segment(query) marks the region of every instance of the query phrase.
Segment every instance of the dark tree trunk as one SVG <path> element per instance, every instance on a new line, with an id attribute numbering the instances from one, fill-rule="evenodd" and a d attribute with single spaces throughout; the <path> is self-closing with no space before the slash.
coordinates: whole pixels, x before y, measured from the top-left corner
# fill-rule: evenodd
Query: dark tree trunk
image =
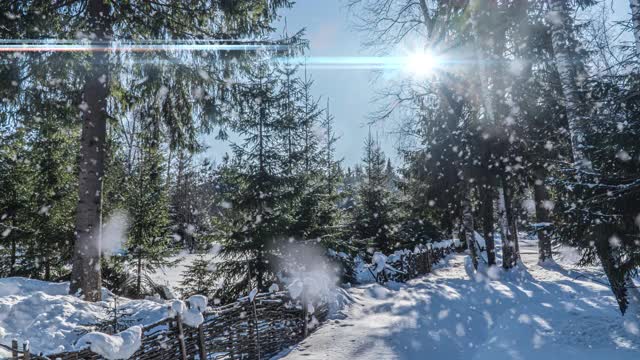
<path id="1" fill-rule="evenodd" d="M 138 250 L 137 269 L 136 268 L 137 273 L 136 282 L 136 294 L 139 298 L 141 295 L 141 286 L 142 266 L 142 254 L 141 250 Z"/>
<path id="2" fill-rule="evenodd" d="M 540 227 L 537 232 L 539 251 L 539 260 L 541 263 L 552 259 L 552 248 L 551 239 L 547 229 L 550 219 L 549 210 L 547 204 L 549 197 L 548 191 L 545 182 L 545 178 L 546 178 L 544 169 L 538 169 L 534 171 L 535 177 L 533 187 L 536 215 L 536 221 Z"/>
<path id="3" fill-rule="evenodd" d="M 478 269 L 478 250 L 475 243 L 474 234 L 474 225 L 473 212 L 470 199 L 469 188 L 466 184 L 466 180 L 461 180 L 461 193 L 462 199 L 461 203 L 462 209 L 462 224 L 465 241 L 469 250 L 474 269 Z"/>
<path id="4" fill-rule="evenodd" d="M 106 124 L 107 118 L 106 111 L 109 79 L 108 54 L 103 51 L 93 51 L 89 58 L 91 62 L 87 71 L 83 93 L 83 103 L 80 107 L 82 111 L 82 125 L 79 173 L 79 199 L 76 211 L 75 238 L 70 291 L 74 295 L 79 289 L 87 301 L 98 301 L 101 297 L 100 232 L 101 203 L 106 137 Z M 87 22 L 98 40 L 108 40 L 110 5 L 104 0 L 90 0 L 87 5 Z"/>
<path id="5" fill-rule="evenodd" d="M 626 312 L 629 302 L 626 285 L 627 281 L 627 278 L 624 270 L 618 267 L 618 262 L 614 259 L 612 251 L 608 240 L 614 232 L 612 226 L 604 224 L 595 228 L 595 246 L 597 255 L 603 267 L 603 269 L 609 281 L 612 290 L 619 305 L 620 310 L 623 315 Z"/>
<path id="6" fill-rule="evenodd" d="M 493 200 L 493 196 L 491 188 L 487 183 L 480 188 L 481 194 L 480 209 L 482 221 L 482 227 L 483 235 L 486 244 L 487 258 L 488 265 L 491 266 L 496 264 L 494 233 Z"/>
<path id="7" fill-rule="evenodd" d="M 519 257 L 518 250 L 517 228 L 512 205 L 512 193 L 504 176 L 501 178 L 501 186 L 499 190 L 499 208 L 502 242 L 503 262 L 503 266 L 505 269 L 509 269 L 513 267 Z"/>
<path id="8" fill-rule="evenodd" d="M 11 243 L 10 265 L 10 271 L 9 273 L 12 277 L 15 273 L 15 267 L 17 259 L 16 253 L 17 254 L 16 242 L 15 237 L 12 236 Z"/>

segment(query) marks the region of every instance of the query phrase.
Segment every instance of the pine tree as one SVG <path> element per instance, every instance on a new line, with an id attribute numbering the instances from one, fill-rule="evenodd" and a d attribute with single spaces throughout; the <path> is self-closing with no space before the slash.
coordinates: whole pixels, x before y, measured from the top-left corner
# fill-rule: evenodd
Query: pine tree
<path id="1" fill-rule="evenodd" d="M 374 140 L 370 132 L 365 142 L 365 154 L 363 158 L 364 172 L 364 180 L 359 187 L 353 227 L 354 235 L 358 240 L 366 240 L 377 250 L 388 253 L 396 246 L 393 239 L 393 210 L 390 205 L 390 200 L 387 175 L 385 169 L 386 160 L 378 142 Z"/>
<path id="2" fill-rule="evenodd" d="M 216 297 L 229 300 L 241 293 L 246 293 L 255 287 L 260 291 L 266 290 L 274 278 L 275 254 L 278 247 L 285 241 L 290 223 L 287 206 L 292 202 L 287 173 L 288 167 L 286 151 L 283 155 L 281 139 L 288 129 L 282 127 L 279 116 L 279 108 L 287 94 L 278 87 L 278 73 L 265 62 L 261 62 L 251 69 L 247 69 L 246 81 L 236 86 L 237 97 L 243 101 L 233 128 L 245 140 L 241 145 L 233 144 L 234 159 L 223 168 L 223 182 L 228 182 L 230 190 L 227 200 L 231 205 L 222 220 L 225 236 L 221 240 L 224 245 L 220 255 L 224 261 L 217 266 L 216 274 L 224 279 L 225 283 Z"/>
<path id="3" fill-rule="evenodd" d="M 209 260 L 205 256 L 201 254 L 190 264 L 186 268 L 181 274 L 182 279 L 178 288 L 183 298 L 198 294 L 206 296 L 208 298 L 212 298 L 216 290 L 216 280 L 213 275 L 212 267 Z"/>
<path id="4" fill-rule="evenodd" d="M 139 163 L 136 166 L 131 180 L 128 197 L 129 228 L 126 255 L 131 266 L 134 270 L 136 279 L 135 294 L 141 297 L 145 292 L 142 282 L 149 279 L 148 275 L 160 268 L 171 264 L 168 259 L 172 252 L 168 231 L 168 208 L 165 184 L 162 177 L 163 171 L 163 159 L 159 149 L 160 141 L 160 131 L 158 121 L 150 117 L 146 125 L 145 134 L 143 138 Z M 148 113 L 143 112 L 140 116 L 144 116 Z"/>

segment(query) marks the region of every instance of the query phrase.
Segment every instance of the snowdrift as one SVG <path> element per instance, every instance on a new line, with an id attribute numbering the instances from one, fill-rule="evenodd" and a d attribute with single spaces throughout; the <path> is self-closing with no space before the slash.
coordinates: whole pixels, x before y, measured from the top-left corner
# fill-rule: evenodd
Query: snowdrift
<path id="1" fill-rule="evenodd" d="M 93 303 L 84 301 L 74 296 L 68 295 L 69 283 L 52 283 L 30 279 L 15 277 L 0 279 L 0 343 L 10 346 L 12 339 L 16 339 L 21 343 L 29 340 L 32 353 L 54 353 L 76 349 L 76 342 L 84 335 L 94 330 L 92 325 L 110 320 L 109 311 L 113 308 L 114 296 L 103 288 L 102 301 Z M 167 303 L 147 300 L 133 300 L 118 298 L 118 308 L 122 315 L 121 321 L 125 322 L 129 320 L 139 325 L 149 325 L 169 316 Z"/>

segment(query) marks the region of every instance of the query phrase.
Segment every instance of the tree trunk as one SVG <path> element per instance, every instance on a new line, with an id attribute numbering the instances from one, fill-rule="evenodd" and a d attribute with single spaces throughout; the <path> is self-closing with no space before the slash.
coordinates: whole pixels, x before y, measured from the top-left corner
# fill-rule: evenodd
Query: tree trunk
<path id="1" fill-rule="evenodd" d="M 500 223 L 500 228 L 502 243 L 503 262 L 502 264 L 505 269 L 509 269 L 514 266 L 516 257 L 516 249 L 511 226 L 510 217 L 511 208 L 508 204 L 510 200 L 509 192 L 505 181 L 503 177 L 501 186 L 499 188 L 499 193 L 498 208 Z"/>
<path id="2" fill-rule="evenodd" d="M 83 93 L 82 113 L 81 154 L 79 168 L 79 199 L 76 211 L 75 238 L 70 291 L 73 295 L 80 289 L 85 300 L 98 301 L 101 297 L 100 237 L 101 191 L 104 172 L 104 164 L 106 136 L 106 124 L 107 118 L 106 111 L 109 79 L 108 60 L 108 54 L 103 51 L 93 51 L 90 56 L 91 68 L 87 71 Z M 87 5 L 87 22 L 98 40 L 108 39 L 109 20 L 110 6 L 105 0 L 90 0 Z"/>
<path id="3" fill-rule="evenodd" d="M 533 186 L 533 192 L 535 204 L 536 220 L 540 227 L 537 232 L 539 252 L 539 262 L 544 263 L 545 261 L 552 260 L 552 248 L 551 239 L 548 233 L 547 228 L 550 222 L 549 210 L 547 204 L 549 200 L 549 196 L 545 181 L 545 169 L 536 169 L 534 172 L 535 178 Z"/>
<path id="4" fill-rule="evenodd" d="M 512 266 L 515 266 L 520 258 L 519 247 L 519 243 L 517 225 L 517 215 L 514 210 L 513 201 L 513 190 L 509 187 L 505 180 L 504 185 L 505 211 L 507 223 L 507 236 L 512 247 Z"/>
<path id="5" fill-rule="evenodd" d="M 594 232 L 596 239 L 595 244 L 596 252 L 601 263 L 604 271 L 609 281 L 612 290 L 618 303 L 621 313 L 624 314 L 627 308 L 628 304 L 626 284 L 627 280 L 623 270 L 619 269 L 612 253 L 608 239 L 611 233 L 610 230 L 611 226 L 603 225 L 596 228 Z"/>
<path id="6" fill-rule="evenodd" d="M 481 187 L 481 200 L 480 209 L 483 225 L 483 235 L 486 244 L 487 260 L 488 265 L 491 266 L 496 264 L 495 246 L 494 236 L 493 199 L 491 188 L 489 184 L 486 184 Z"/>
<path id="7" fill-rule="evenodd" d="M 136 294 L 139 298 L 140 297 L 141 293 L 141 286 L 142 266 L 142 252 L 139 248 L 138 251 L 138 255 L 136 271 L 137 271 L 136 284 Z"/>
<path id="8" fill-rule="evenodd" d="M 14 276 L 15 272 L 15 267 L 17 260 L 17 247 L 16 240 L 14 236 L 12 236 L 11 239 L 11 243 L 10 264 L 10 273 L 9 271 L 10 276 Z"/>
<path id="9" fill-rule="evenodd" d="M 462 199 L 461 203 L 462 209 L 462 222 L 465 241 L 469 250 L 474 269 L 478 270 L 478 252 L 475 244 L 474 233 L 474 222 L 472 208 L 470 199 L 469 188 L 466 184 L 466 180 L 462 180 L 461 193 Z"/>
<path id="10" fill-rule="evenodd" d="M 587 119 L 584 113 L 584 108 L 577 81 L 577 67 L 574 62 L 578 59 L 573 59 L 573 52 L 570 47 L 572 35 L 569 31 L 573 25 L 568 15 L 567 5 L 565 0 L 548 0 L 551 10 L 548 17 L 551 27 L 551 35 L 556 67 L 560 77 L 560 80 L 565 102 L 565 108 L 570 135 L 573 158 L 577 170 L 587 170 L 591 168 L 591 163 L 585 153 L 585 144 L 584 127 L 587 123 Z"/>
<path id="11" fill-rule="evenodd" d="M 633 28 L 635 40 L 636 50 L 637 54 L 640 55 L 640 0 L 630 0 L 631 13 L 632 17 Z"/>

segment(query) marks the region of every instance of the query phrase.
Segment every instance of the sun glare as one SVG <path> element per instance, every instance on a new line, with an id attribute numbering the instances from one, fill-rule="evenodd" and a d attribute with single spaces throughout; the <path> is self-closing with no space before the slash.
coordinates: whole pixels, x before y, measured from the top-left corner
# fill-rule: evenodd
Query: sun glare
<path id="1" fill-rule="evenodd" d="M 414 53 L 408 56 L 406 62 L 405 66 L 405 70 L 409 73 L 414 76 L 421 77 L 427 76 L 433 73 L 434 68 L 436 67 L 438 62 L 435 56 L 429 52 L 417 52 L 419 53 Z"/>

